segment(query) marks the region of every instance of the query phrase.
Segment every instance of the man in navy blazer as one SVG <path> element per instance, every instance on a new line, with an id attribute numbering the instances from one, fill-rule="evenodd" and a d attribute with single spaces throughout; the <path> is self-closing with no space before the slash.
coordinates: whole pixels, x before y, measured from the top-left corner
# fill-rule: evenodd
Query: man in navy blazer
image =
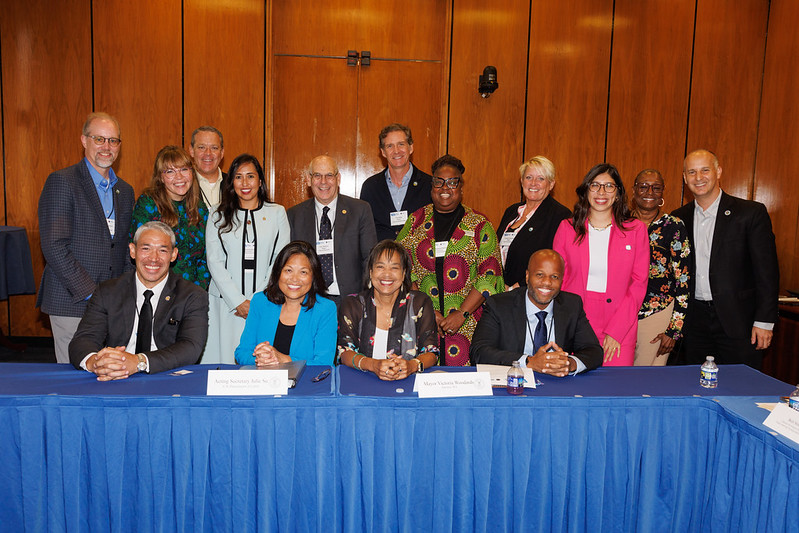
<path id="1" fill-rule="evenodd" d="M 116 176 L 112 168 L 121 148 L 120 129 L 116 119 L 105 113 L 91 113 L 84 123 L 81 137 L 85 158 L 77 164 L 49 174 L 39 199 L 38 212 L 41 248 L 46 262 L 38 294 L 37 307 L 49 315 L 54 339 L 57 362 L 69 363 L 68 345 L 86 308 L 88 299 L 101 282 L 118 276 L 132 268 L 128 254 L 128 237 L 134 201 L 134 192 L 131 186 Z"/>
<path id="2" fill-rule="evenodd" d="M 410 128 L 402 124 L 394 123 L 382 129 L 379 135 L 379 144 L 381 153 L 387 162 L 387 167 L 382 171 L 372 176 L 365 181 L 361 189 L 360 198 L 370 204 L 375 223 L 378 241 L 386 239 L 395 240 L 398 233 L 402 228 L 408 215 L 431 202 L 431 191 L 432 177 L 411 164 L 410 157 L 413 152 L 413 140 Z"/>
<path id="3" fill-rule="evenodd" d="M 696 200 L 671 213 L 685 222 L 691 246 L 690 298 L 684 329 L 683 349 L 686 364 L 699 364 L 712 354 L 719 363 L 742 363 L 760 369 L 763 351 L 771 343 L 773 327 L 778 317 L 779 271 L 775 240 L 769 215 L 764 204 L 730 196 L 720 190 L 721 169 L 716 155 L 707 150 L 697 150 L 688 154 L 684 162 L 684 181 Z"/>
<path id="4" fill-rule="evenodd" d="M 291 229 L 291 240 L 304 240 L 314 245 L 324 269 L 324 255 L 332 254 L 333 276 L 327 288 L 332 300 L 339 304 L 340 297 L 361 291 L 364 272 L 369 254 L 376 241 L 375 227 L 370 206 L 365 202 L 339 193 L 340 175 L 336 162 L 330 156 L 322 155 L 313 159 L 309 166 L 306 182 L 315 197 L 288 209 L 287 214 Z M 329 218 L 332 228 L 332 248 L 329 240 L 319 239 L 324 216 Z"/>
<path id="5" fill-rule="evenodd" d="M 75 367 L 95 373 L 100 381 L 123 379 L 137 372 L 155 373 L 195 363 L 199 360 L 205 345 L 208 327 L 208 293 L 170 271 L 170 265 L 177 257 L 174 231 L 161 221 L 149 221 L 138 228 L 129 247 L 130 257 L 135 260 L 136 270 L 101 284 L 93 295 L 69 347 L 70 360 Z M 151 303 L 149 336 L 139 344 L 140 319 L 148 314 L 142 310 L 147 297 Z M 137 350 L 137 343 L 143 348 Z"/>
<path id="6" fill-rule="evenodd" d="M 559 253 L 550 249 L 536 251 L 529 259 L 526 280 L 527 286 L 486 298 L 483 314 L 474 333 L 470 351 L 472 360 L 476 363 L 511 365 L 515 360 L 535 371 L 560 377 L 596 368 L 602 364 L 603 351 L 583 309 L 581 298 L 576 294 L 560 291 L 565 264 Z"/>

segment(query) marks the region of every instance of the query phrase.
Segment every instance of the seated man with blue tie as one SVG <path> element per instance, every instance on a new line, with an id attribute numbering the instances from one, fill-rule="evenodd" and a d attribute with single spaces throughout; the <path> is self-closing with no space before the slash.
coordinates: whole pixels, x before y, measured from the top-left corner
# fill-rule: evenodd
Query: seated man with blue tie
<path id="1" fill-rule="evenodd" d="M 560 377 L 596 368 L 602 364 L 603 351 L 586 317 L 580 297 L 572 293 L 560 291 L 564 269 L 564 260 L 555 250 L 545 249 L 536 252 L 530 257 L 526 274 L 527 287 L 520 287 L 512 291 L 487 297 L 484 306 L 484 313 L 477 325 L 471 345 L 471 358 L 476 363 L 510 365 L 516 360 L 535 371 Z"/>
<path id="2" fill-rule="evenodd" d="M 161 221 L 151 221 L 139 227 L 129 247 L 136 269 L 101 284 L 92 296 L 69 347 L 70 360 L 75 367 L 94 373 L 100 381 L 123 379 L 137 372 L 155 373 L 197 363 L 206 342 L 208 326 L 208 293 L 170 271 L 170 265 L 177 257 L 176 239 L 173 230 Z"/>

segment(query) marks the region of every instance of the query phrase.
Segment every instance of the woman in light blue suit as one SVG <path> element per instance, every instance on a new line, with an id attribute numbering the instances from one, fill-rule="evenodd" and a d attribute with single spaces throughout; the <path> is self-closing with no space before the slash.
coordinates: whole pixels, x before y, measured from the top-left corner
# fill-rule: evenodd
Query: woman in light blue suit
<path id="1" fill-rule="evenodd" d="M 305 241 L 293 241 L 280 251 L 276 259 L 266 290 L 253 296 L 241 341 L 235 353 L 238 364 L 253 364 L 265 366 L 297 360 L 306 360 L 308 365 L 332 365 L 336 349 L 337 335 L 337 315 L 335 303 L 324 297 L 325 287 L 319 260 L 313 247 Z"/>
<path id="2" fill-rule="evenodd" d="M 221 185 L 221 202 L 216 212 L 209 217 L 206 238 L 207 260 L 212 279 L 209 289 L 209 336 L 201 363 L 235 363 L 234 351 L 240 340 L 253 295 L 265 289 L 277 254 L 290 240 L 290 229 L 285 210 L 281 205 L 269 202 L 263 170 L 256 157 L 243 153 L 234 159 Z"/>

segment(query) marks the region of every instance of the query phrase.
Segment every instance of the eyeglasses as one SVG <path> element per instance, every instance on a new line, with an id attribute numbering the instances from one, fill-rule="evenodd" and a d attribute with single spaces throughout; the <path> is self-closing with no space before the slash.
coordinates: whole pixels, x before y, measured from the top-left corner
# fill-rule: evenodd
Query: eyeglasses
<path id="1" fill-rule="evenodd" d="M 441 188 L 445 185 L 450 189 L 456 189 L 460 185 L 461 179 L 460 177 L 457 177 L 445 179 L 436 177 L 434 177 L 432 181 L 432 186 L 437 189 Z"/>
<path id="2" fill-rule="evenodd" d="M 97 146 L 102 146 L 107 140 L 111 147 L 116 147 L 120 145 L 122 141 L 120 138 L 112 137 L 106 137 L 95 135 L 87 135 L 87 137 L 92 139 Z"/>
<path id="3" fill-rule="evenodd" d="M 332 180 L 336 177 L 337 173 L 336 174 L 332 173 L 320 174 L 322 173 L 312 173 L 311 175 L 313 179 L 317 181 L 321 181 L 323 178 L 327 180 Z"/>
<path id="4" fill-rule="evenodd" d="M 664 190 L 664 185 L 642 184 L 638 184 L 634 187 L 641 193 L 645 193 L 646 191 L 651 189 L 654 194 L 661 194 Z"/>
<path id="5" fill-rule="evenodd" d="M 599 192 L 601 188 L 607 193 L 611 193 L 615 192 L 617 188 L 616 184 L 612 183 L 606 183 L 592 182 L 589 186 L 589 190 L 593 192 Z"/>
<path id="6" fill-rule="evenodd" d="M 178 173 L 185 176 L 191 172 L 191 168 L 187 167 L 182 167 L 178 169 L 171 168 L 164 170 L 163 173 L 164 177 L 168 179 L 174 179 Z"/>

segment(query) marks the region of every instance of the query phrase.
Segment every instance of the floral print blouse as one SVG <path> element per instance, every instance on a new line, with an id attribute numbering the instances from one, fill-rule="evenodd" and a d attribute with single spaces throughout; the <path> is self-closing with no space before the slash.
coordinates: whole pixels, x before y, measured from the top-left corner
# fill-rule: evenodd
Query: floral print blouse
<path id="1" fill-rule="evenodd" d="M 669 214 L 663 214 L 649 225 L 650 258 L 649 277 L 646 296 L 637 316 L 639 320 L 647 317 L 668 307 L 673 300 L 675 304 L 671 319 L 665 334 L 675 340 L 680 338 L 688 304 L 689 292 L 689 263 L 690 247 L 686 228 L 681 220 Z"/>
<path id="2" fill-rule="evenodd" d="M 418 291 L 411 291 L 406 294 L 400 293 L 395 301 L 391 316 L 391 325 L 388 333 L 387 350 L 396 354 L 401 354 L 404 359 L 410 360 L 425 352 L 439 354 L 437 328 L 431 300 L 424 294 Z M 338 343 L 338 356 L 349 350 L 372 358 L 376 323 L 376 309 L 371 290 L 366 290 L 358 294 L 345 297 L 341 303 L 339 310 Z"/>
<path id="3" fill-rule="evenodd" d="M 185 279 L 207 290 L 211 279 L 206 260 L 205 241 L 205 234 L 208 215 L 208 209 L 201 198 L 198 207 L 200 218 L 198 225 L 190 225 L 187 212 L 183 202 L 173 202 L 174 206 L 179 218 L 177 226 L 172 228 L 175 232 L 178 251 L 178 257 L 171 270 L 180 275 Z M 141 194 L 135 205 L 132 218 L 130 235 L 131 243 L 137 228 L 148 221 L 161 221 L 161 216 L 154 200 L 146 194 Z"/>

